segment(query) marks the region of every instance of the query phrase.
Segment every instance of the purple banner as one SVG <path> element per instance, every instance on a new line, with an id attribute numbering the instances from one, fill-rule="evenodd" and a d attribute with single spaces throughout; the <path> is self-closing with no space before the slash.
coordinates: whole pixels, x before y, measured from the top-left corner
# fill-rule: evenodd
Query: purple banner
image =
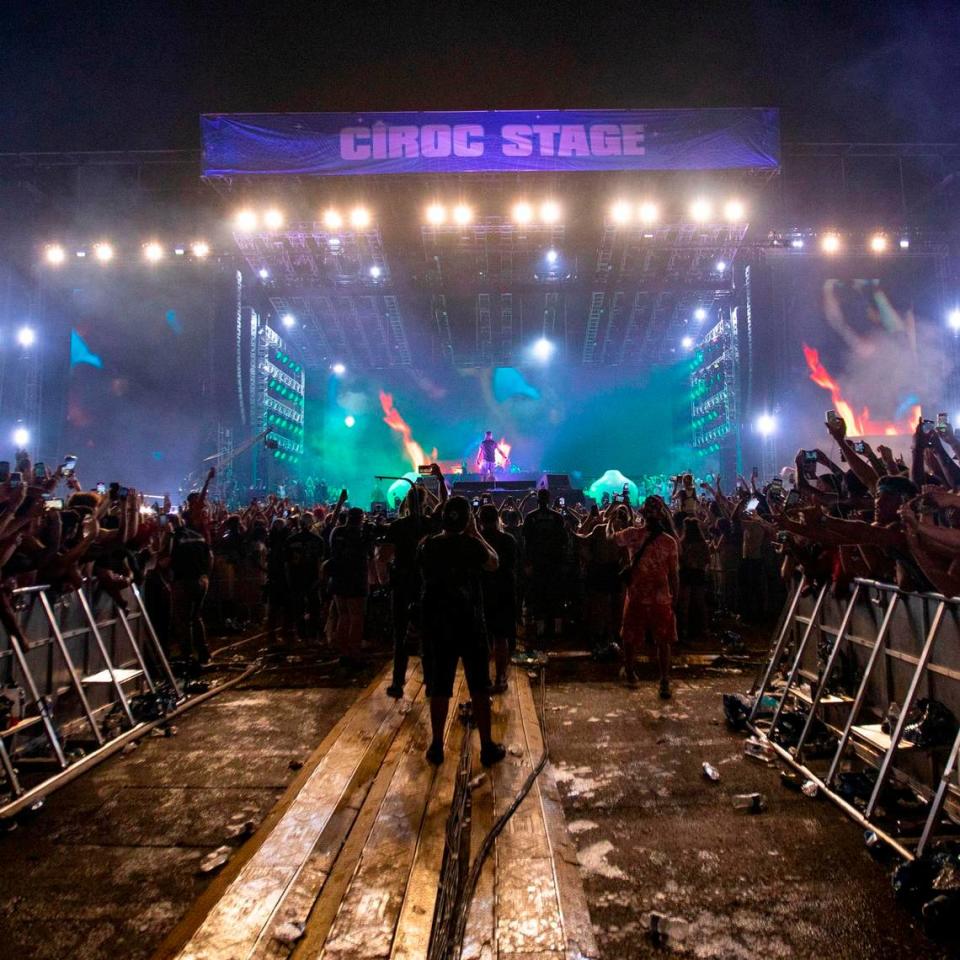
<path id="1" fill-rule="evenodd" d="M 210 177 L 244 175 L 325 175 L 547 171 L 659 170 L 754 168 L 776 168 L 779 164 L 779 113 L 773 108 L 708 108 L 665 110 L 626 110 L 528 111 L 263 114 L 213 114 L 201 116 L 204 175 Z"/>

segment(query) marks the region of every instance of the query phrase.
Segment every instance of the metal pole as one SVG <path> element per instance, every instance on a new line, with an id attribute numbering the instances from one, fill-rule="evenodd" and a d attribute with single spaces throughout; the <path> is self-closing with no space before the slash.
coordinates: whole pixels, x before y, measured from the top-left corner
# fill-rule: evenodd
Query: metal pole
<path id="1" fill-rule="evenodd" d="M 759 706 L 766 691 L 772 675 L 780 661 L 788 632 L 792 625 L 796 609 L 802 592 L 806 585 L 806 579 L 803 575 L 796 589 L 779 635 L 774 647 L 760 686 L 756 694 L 756 698 L 748 718 L 748 722 L 753 722 L 758 711 Z"/>

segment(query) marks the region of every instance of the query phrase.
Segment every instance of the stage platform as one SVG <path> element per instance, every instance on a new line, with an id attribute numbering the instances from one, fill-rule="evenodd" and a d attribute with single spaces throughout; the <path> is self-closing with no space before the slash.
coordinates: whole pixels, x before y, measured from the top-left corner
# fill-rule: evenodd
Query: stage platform
<path id="1" fill-rule="evenodd" d="M 583 491 L 573 487 L 568 474 L 541 473 L 535 474 L 506 473 L 496 476 L 494 480 L 485 479 L 479 474 L 461 474 L 451 477 L 453 493 L 471 498 L 487 494 L 499 507 L 507 497 L 512 497 L 518 502 L 533 490 L 546 485 L 553 500 L 563 497 L 568 505 L 584 503 Z"/>
<path id="2" fill-rule="evenodd" d="M 327 958 L 331 960 L 424 960 L 428 955 L 436 913 L 444 913 L 438 881 L 458 859 L 446 855 L 447 837 L 457 835 L 448 815 L 469 781 L 470 814 L 459 837 L 459 865 L 466 875 L 463 853 L 469 847 L 471 864 L 492 823 L 510 804 L 542 753 L 542 737 L 527 671 L 512 667 L 507 694 L 493 699 L 495 736 L 509 748 L 506 760 L 486 772 L 480 764 L 477 734 L 470 732 L 469 754 L 463 754 L 466 727 L 457 716 L 456 703 L 469 699 L 462 673 L 458 675 L 445 736 L 446 762 L 436 769 L 423 758 L 429 739 L 429 716 L 418 661 L 414 659 L 403 702 L 387 698 L 388 669 L 368 687 L 315 751 L 258 831 L 235 855 L 156 953 L 155 960 L 245 960 L 249 958 Z M 521 955 L 531 960 L 579 960 L 598 956 L 573 844 L 569 836 L 549 763 L 495 842 L 469 909 L 462 959 L 493 960 Z"/>

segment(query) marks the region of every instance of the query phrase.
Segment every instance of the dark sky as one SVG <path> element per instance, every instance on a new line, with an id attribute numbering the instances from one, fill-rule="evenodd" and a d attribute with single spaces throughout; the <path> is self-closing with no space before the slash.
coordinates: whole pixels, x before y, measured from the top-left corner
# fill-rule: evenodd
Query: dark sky
<path id="1" fill-rule="evenodd" d="M 237 3 L 83 0 L 79 3 L 8 0 L 0 16 L 6 46 L 0 62 L 0 151 L 166 148 L 197 148 L 200 112 L 631 106 L 768 105 L 781 107 L 785 140 L 960 141 L 960 1 L 915 2 L 782 2 L 690 0 L 675 4 L 603 2 L 391 2 Z"/>

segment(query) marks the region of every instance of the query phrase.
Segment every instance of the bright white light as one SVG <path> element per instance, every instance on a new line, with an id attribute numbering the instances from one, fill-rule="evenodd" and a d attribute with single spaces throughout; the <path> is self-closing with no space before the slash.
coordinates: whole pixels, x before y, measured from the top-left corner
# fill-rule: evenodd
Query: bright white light
<path id="1" fill-rule="evenodd" d="M 370 276 L 374 279 L 378 279 L 381 275 L 382 271 L 380 267 L 376 265 L 370 266 L 369 272 Z"/>
<path id="2" fill-rule="evenodd" d="M 744 205 L 740 200 L 732 199 L 727 202 L 724 207 L 724 218 L 729 222 L 734 223 L 743 221 L 745 218 L 745 209 Z"/>
<path id="3" fill-rule="evenodd" d="M 704 321 L 707 316 L 707 312 L 705 308 L 699 307 L 694 310 L 694 319 L 700 322 Z"/>
<path id="4" fill-rule="evenodd" d="M 716 262 L 715 268 L 718 273 L 724 273 L 727 268 L 726 262 L 721 260 Z"/>
<path id="5" fill-rule="evenodd" d="M 542 203 L 540 207 L 540 218 L 543 223 L 548 224 L 553 224 L 559 221 L 561 214 L 561 209 L 558 203 L 553 200 L 547 200 Z"/>
<path id="6" fill-rule="evenodd" d="M 164 254 L 163 246 L 154 241 L 145 244 L 143 250 L 144 256 L 150 263 L 155 263 L 162 259 Z"/>
<path id="7" fill-rule="evenodd" d="M 512 219 L 516 224 L 523 225 L 530 223 L 534 216 L 534 210 L 530 203 L 524 201 L 520 201 L 515 204 L 512 209 Z"/>
<path id="8" fill-rule="evenodd" d="M 79 258 L 85 258 L 86 256 L 86 251 L 82 250 L 78 250 L 77 252 L 76 250 L 76 257 Z"/>
<path id="9" fill-rule="evenodd" d="M 840 248 L 840 239 L 838 235 L 834 233 L 828 233 L 821 238 L 821 248 L 825 253 L 832 254 L 838 252 Z"/>
<path id="10" fill-rule="evenodd" d="M 694 344 L 694 338 L 688 335 L 681 338 L 681 345 L 684 349 L 688 350 L 692 348 Z"/>
<path id="11" fill-rule="evenodd" d="M 331 371 L 334 375 L 338 376 L 342 376 L 346 373 L 346 369 L 345 365 L 341 362 L 335 362 L 331 367 Z"/>
<path id="12" fill-rule="evenodd" d="M 905 237 L 899 240 L 899 245 L 900 249 L 909 249 L 910 244 L 910 240 Z"/>
<path id="13" fill-rule="evenodd" d="M 767 437 L 773 434 L 777 428 L 777 423 L 775 418 L 770 414 L 761 414 L 756 421 L 756 426 L 757 430 L 762 436 Z"/>
<path id="14" fill-rule="evenodd" d="M 293 328 L 296 324 L 296 318 L 291 314 L 287 313 L 282 316 L 281 321 L 285 328 Z"/>
<path id="15" fill-rule="evenodd" d="M 346 427 L 351 428 L 355 426 L 356 421 L 354 415 L 347 415 L 344 419 L 344 423 Z"/>
<path id="16" fill-rule="evenodd" d="M 269 208 L 263 215 L 263 221 L 266 228 L 272 230 L 278 230 L 283 226 L 284 218 L 283 212 L 276 208 Z"/>
<path id="17" fill-rule="evenodd" d="M 794 249 L 804 249 L 804 239 L 797 237 L 790 240 L 790 246 Z"/>
<path id="18" fill-rule="evenodd" d="M 194 257 L 201 259 L 207 257 L 210 251 L 208 243 L 204 241 L 196 241 L 191 246 L 191 251 Z"/>
<path id="19" fill-rule="evenodd" d="M 435 226 L 441 225 L 446 221 L 447 215 L 446 207 L 439 203 L 433 203 L 427 207 L 425 216 L 428 224 Z"/>
<path id="20" fill-rule="evenodd" d="M 640 204 L 638 210 L 638 215 L 642 224 L 647 225 L 651 225 L 659 219 L 659 208 L 654 202 L 647 201 Z"/>
<path id="21" fill-rule="evenodd" d="M 341 242 L 338 237 L 331 237 L 328 242 L 331 249 L 337 250 L 340 246 Z"/>
<path id="22" fill-rule="evenodd" d="M 334 209 L 328 209 L 323 214 L 323 223 L 326 229 L 331 230 L 339 230 L 343 225 L 343 219 L 340 213 Z"/>
<path id="23" fill-rule="evenodd" d="M 954 308 L 949 312 L 947 320 L 949 327 L 956 332 L 960 332 L 960 308 Z"/>
<path id="24" fill-rule="evenodd" d="M 454 207 L 452 212 L 453 220 L 459 225 L 465 225 L 471 222 L 473 218 L 473 212 L 471 208 L 465 204 L 459 204 Z"/>
<path id="25" fill-rule="evenodd" d="M 174 247 L 174 254 L 177 256 L 185 256 L 185 248 L 181 247 Z"/>
<path id="26" fill-rule="evenodd" d="M 17 331 L 17 343 L 23 348 L 28 348 L 34 345 L 36 341 L 36 334 L 32 327 L 24 326 Z"/>
<path id="27" fill-rule="evenodd" d="M 366 207 L 358 206 L 351 210 L 350 215 L 350 224 L 355 229 L 364 229 L 370 225 L 371 219 L 370 211 Z"/>
<path id="28" fill-rule="evenodd" d="M 551 249 L 546 252 L 546 259 L 549 264 L 555 264 L 558 259 L 558 254 L 556 250 Z"/>
<path id="29" fill-rule="evenodd" d="M 630 222 L 632 215 L 632 208 L 630 203 L 625 200 L 618 200 L 611 206 L 610 215 L 613 222 L 622 225 Z"/>
<path id="30" fill-rule="evenodd" d="M 545 337 L 542 337 L 533 344 L 532 351 L 536 359 L 543 361 L 548 361 L 553 354 L 555 347 L 553 343 Z"/>
<path id="31" fill-rule="evenodd" d="M 270 275 L 268 269 L 264 267 L 259 269 L 258 274 L 259 278 L 263 280 L 268 279 Z"/>
<path id="32" fill-rule="evenodd" d="M 689 210 L 691 218 L 696 222 L 703 223 L 709 221 L 713 214 L 713 210 L 711 202 L 705 198 L 697 198 L 691 205 Z"/>
<path id="33" fill-rule="evenodd" d="M 877 233 L 870 238 L 869 245 L 872 252 L 879 254 L 887 250 L 888 243 L 887 238 L 882 234 Z"/>
<path id="34" fill-rule="evenodd" d="M 235 228 L 242 232 L 251 232 L 257 228 L 258 222 L 258 218 L 255 211 L 249 208 L 245 208 L 238 211 L 235 216 L 234 221 Z"/>
<path id="35" fill-rule="evenodd" d="M 52 265 L 60 265 L 65 261 L 66 255 L 64 248 L 57 244 L 51 244 L 46 247 L 45 252 L 45 257 L 47 262 Z"/>
<path id="36" fill-rule="evenodd" d="M 95 258 L 102 263 L 106 263 L 113 259 L 114 255 L 113 247 L 109 243 L 103 242 L 99 242 L 94 245 L 93 249 Z"/>
<path id="37" fill-rule="evenodd" d="M 29 430 L 23 427 L 18 427 L 13 431 L 12 438 L 14 445 L 19 449 L 24 449 L 29 445 L 31 436 Z"/>

